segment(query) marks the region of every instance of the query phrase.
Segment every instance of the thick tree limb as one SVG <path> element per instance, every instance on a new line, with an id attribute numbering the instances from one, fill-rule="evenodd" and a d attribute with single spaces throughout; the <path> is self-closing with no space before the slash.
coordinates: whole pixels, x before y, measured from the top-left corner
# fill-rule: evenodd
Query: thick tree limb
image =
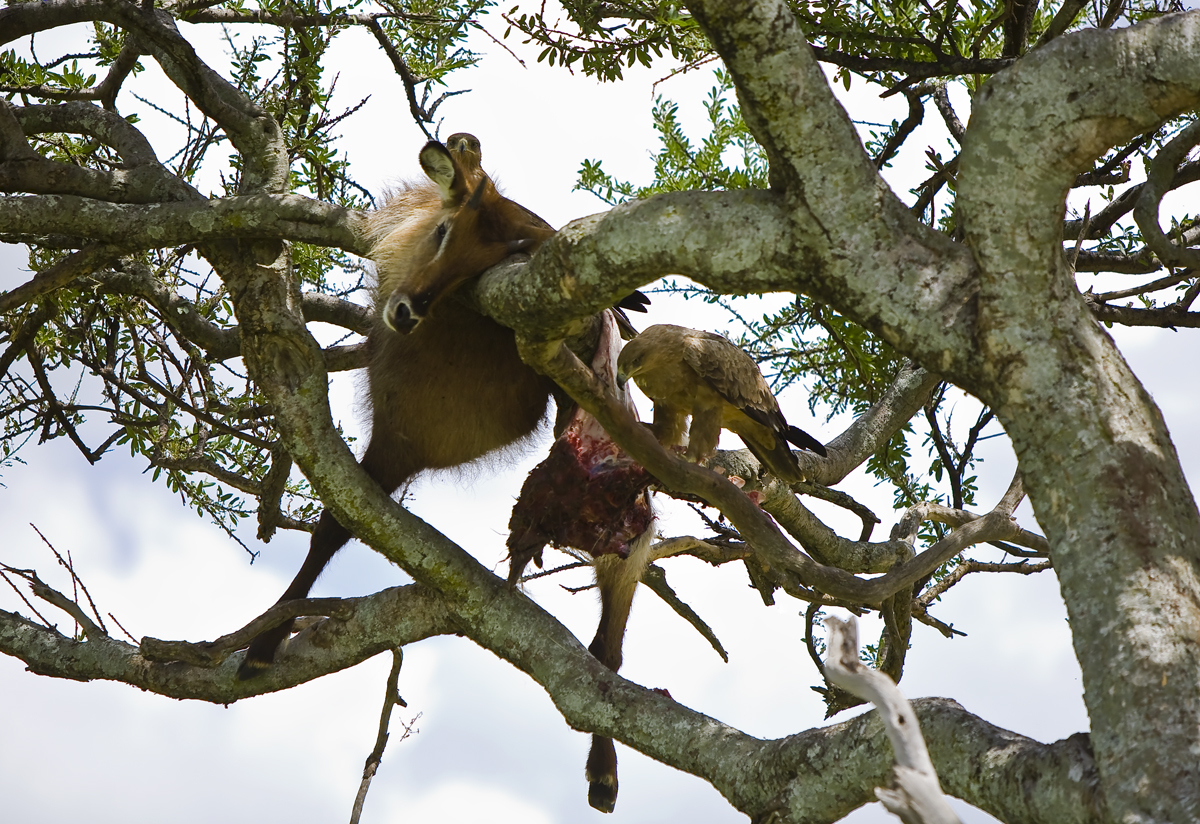
<path id="1" fill-rule="evenodd" d="M 1012 439 L 1039 522 L 1044 526 L 1068 611 L 1107 802 L 1114 820 L 1166 821 L 1189 818 L 1200 801 L 1193 764 L 1183 765 L 1177 754 L 1191 750 L 1200 721 L 1200 646 L 1200 520 L 1159 412 L 1085 306 L 1064 263 L 1058 227 L 1064 212 L 1064 195 L 1077 173 L 1090 167 L 1096 157 L 1200 103 L 1200 12 L 1163 17 L 1125 29 L 1067 34 L 991 80 L 976 97 L 960 167 L 958 204 L 968 243 L 980 265 L 979 330 L 982 369 L 967 379 L 997 414 Z"/>
<path id="2" fill-rule="evenodd" d="M 305 292 L 302 296 L 302 311 L 306 320 L 323 322 L 339 326 L 365 336 L 371 329 L 373 322 L 372 312 L 369 308 L 331 295 L 315 292 Z"/>
<path id="3" fill-rule="evenodd" d="M 661 760 L 711 781 L 737 808 L 755 817 L 781 805 L 799 813 L 789 820 L 814 822 L 839 817 L 871 799 L 865 788 L 883 782 L 893 758 L 874 714 L 774 741 L 758 741 L 690 710 L 653 691 L 631 684 L 598 665 L 588 652 L 548 615 L 528 626 L 531 654 L 519 657 L 529 667 L 538 656 L 547 656 L 529 673 L 543 681 L 570 724 L 581 729 L 612 734 Z M 290 641 L 265 679 L 241 683 L 234 678 L 238 655 L 214 670 L 178 663 L 156 663 L 143 659 L 134 646 L 104 636 L 81 643 L 8 612 L 0 611 L 0 651 L 23 659 L 34 673 L 78 680 L 116 680 L 172 697 L 228 703 L 255 693 L 280 690 L 362 661 L 384 650 L 434 635 L 458 631 L 461 625 L 446 600 L 415 584 L 345 601 L 351 612 L 346 621 L 320 621 Z M 1047 746 L 995 727 L 943 699 L 923 699 L 914 705 L 946 789 L 1004 819 L 1037 822 L 1099 822 L 1095 792 L 1096 776 L 1086 744 L 1075 739 Z M 530 618 L 538 608 L 523 597 L 500 585 L 488 624 L 500 623 L 514 604 Z M 560 627 L 549 639 L 535 634 L 546 627 Z"/>
<path id="4" fill-rule="evenodd" d="M 202 197 L 194 188 L 159 164 L 150 145 L 143 135 L 124 118 L 95 106 L 81 103 L 67 103 L 57 106 L 36 106 L 14 107 L 0 100 L 0 121 L 17 121 L 16 135 L 5 129 L 4 146 L 0 153 L 0 191 L 74 195 L 101 200 L 128 203 L 150 203 L 164 201 L 198 200 Z M 95 169 L 49 159 L 35 152 L 24 140 L 24 136 L 49 132 L 86 134 L 115 149 L 126 164 L 126 168 Z"/>
<path id="5" fill-rule="evenodd" d="M 846 68 L 860 74 L 873 74 L 881 72 L 891 72 L 906 75 L 906 85 L 931 77 L 956 76 L 962 74 L 991 74 L 1010 66 L 1013 60 L 1006 58 L 986 58 L 974 59 L 941 54 L 934 61 L 884 57 L 871 57 L 858 54 L 848 54 L 819 46 L 813 46 L 812 51 L 818 60 Z"/>
<path id="6" fill-rule="evenodd" d="M 455 630 L 441 599 L 420 587 L 412 585 L 384 590 L 364 598 L 336 600 L 336 610 L 346 618 L 319 622 L 295 637 L 280 654 L 281 665 L 250 684 L 234 677 L 241 655 L 232 656 L 217 668 L 180 662 L 156 662 L 144 657 L 138 647 L 102 634 L 79 641 L 0 609 L 0 651 L 23 660 L 32 673 L 81 681 L 100 679 L 119 681 L 169 697 L 227 703 L 252 695 L 284 689 L 356 664 L 384 650 Z M 167 643 L 145 639 L 155 650 L 179 652 Z M 286 616 L 266 614 L 257 621 L 261 622 Z M 199 649 L 204 645 L 184 645 Z"/>
<path id="7" fill-rule="evenodd" d="M 6 44 L 15 40 L 38 32 L 82 22 L 106 19 L 105 5 L 99 0 L 46 0 L 35 4 L 15 4 L 0 10 L 0 44 Z"/>
<path id="8" fill-rule="evenodd" d="M 0 312 L 7 312 L 61 288 L 81 277 L 91 273 L 110 264 L 125 251 L 118 245 L 106 243 L 95 243 L 88 245 L 35 275 L 32 279 L 8 292 L 0 293 Z"/>
<path id="9" fill-rule="evenodd" d="M 196 201 L 143 204 L 116 204 L 70 195 L 52 195 L 0 198 L 0 206 L 6 233 L 30 236 L 57 234 L 122 245 L 127 248 L 155 248 L 227 239 L 286 239 L 339 248 L 364 256 L 368 250 L 362 233 L 365 216 L 359 212 L 293 194 L 256 194 Z"/>

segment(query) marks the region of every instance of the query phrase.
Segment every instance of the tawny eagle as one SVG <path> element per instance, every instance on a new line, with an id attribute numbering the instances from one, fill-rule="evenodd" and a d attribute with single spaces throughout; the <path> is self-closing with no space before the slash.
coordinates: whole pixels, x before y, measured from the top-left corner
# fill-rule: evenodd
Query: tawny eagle
<path id="1" fill-rule="evenodd" d="M 788 483 L 805 479 L 789 443 L 825 457 L 827 449 L 811 435 L 787 423 L 766 381 L 751 356 L 719 334 L 666 324 L 651 326 L 627 344 L 619 355 L 617 379 L 620 386 L 632 378 L 654 404 L 652 430 L 660 443 L 668 447 L 682 445 L 687 415 L 692 419 L 686 457 L 698 463 L 714 455 L 722 427 L 737 433 L 756 458 L 774 475 Z"/>

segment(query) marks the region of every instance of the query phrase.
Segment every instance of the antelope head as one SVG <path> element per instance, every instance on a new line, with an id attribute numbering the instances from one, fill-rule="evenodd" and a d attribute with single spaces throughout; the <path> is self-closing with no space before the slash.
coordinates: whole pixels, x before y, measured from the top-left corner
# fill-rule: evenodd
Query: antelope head
<path id="1" fill-rule="evenodd" d="M 450 149 L 435 141 L 428 142 L 418 157 L 424 172 L 437 187 L 442 206 L 415 230 L 427 233 L 427 237 L 417 239 L 416 260 L 405 281 L 392 292 L 383 308 L 383 319 L 389 328 L 404 335 L 411 332 L 428 314 L 436 302 L 471 278 L 477 276 L 515 252 L 534 248 L 555 232 L 545 222 L 524 208 L 500 195 L 490 179 L 479 166 L 479 142 L 469 134 L 452 135 Z"/>

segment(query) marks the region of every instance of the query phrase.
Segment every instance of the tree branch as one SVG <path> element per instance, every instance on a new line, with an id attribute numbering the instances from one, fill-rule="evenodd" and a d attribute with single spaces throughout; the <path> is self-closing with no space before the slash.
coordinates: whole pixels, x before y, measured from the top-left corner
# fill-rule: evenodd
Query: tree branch
<path id="1" fill-rule="evenodd" d="M 108 266 L 124 252 L 121 246 L 108 243 L 92 243 L 38 273 L 29 281 L 5 293 L 0 293 L 0 312 L 8 312 L 61 288 L 81 277 L 94 273 L 98 269 Z"/>
<path id="2" fill-rule="evenodd" d="M 70 195 L 52 195 L 0 198 L 0 212 L 7 233 L 29 236 L 66 235 L 133 248 L 157 248 L 227 239 L 286 239 L 339 248 L 365 257 L 369 249 L 364 233 L 365 216 L 360 212 L 297 195 L 257 194 L 199 201 L 160 203 L 141 205 L 108 203 Z"/>
<path id="3" fill-rule="evenodd" d="M 421 587 L 410 585 L 386 590 L 358 599 L 315 599 L 333 601 L 344 620 L 318 622 L 295 637 L 280 654 L 277 666 L 253 682 L 240 682 L 234 677 L 241 655 L 230 656 L 219 667 L 211 668 L 207 657 L 195 654 L 204 646 L 142 639 L 153 650 L 162 651 L 170 661 L 156 661 L 144 657 L 138 647 L 101 634 L 80 642 L 0 609 L 0 651 L 23 660 L 32 673 L 75 680 L 115 680 L 173 698 L 202 700 L 213 703 L 229 703 L 251 695 L 282 690 L 356 664 L 385 650 L 455 630 L 441 599 Z M 286 617 L 289 605 L 280 605 L 248 626 Z M 241 643 L 252 634 L 246 629 L 213 644 Z M 180 662 L 179 657 L 195 658 L 204 665 Z M 313 609 L 307 602 L 300 602 L 300 608 Z"/>
<path id="4" fill-rule="evenodd" d="M 825 663 L 825 673 L 832 684 L 874 704 L 886 731 L 896 760 L 893 775 L 895 790 L 876 788 L 875 793 L 889 811 L 897 815 L 907 824 L 960 824 L 959 819 L 943 797 L 936 773 L 922 737 L 919 724 L 911 706 L 890 678 L 884 673 L 862 665 L 858 659 L 857 621 L 852 615 L 847 623 L 832 617 L 827 618 L 829 654 Z"/>
<path id="5" fill-rule="evenodd" d="M 268 114 L 201 60 L 189 42 L 179 34 L 174 18 L 167 12 L 153 7 L 139 7 L 122 0 L 103 0 L 109 21 L 138 35 L 141 46 L 157 60 L 164 72 L 196 105 L 202 112 L 220 125 L 244 159 L 239 191 L 245 195 L 263 192 L 275 194 L 286 191 L 290 165 L 279 125 Z"/>
<path id="6" fill-rule="evenodd" d="M 1074 179 L 1108 151 L 1200 104 L 1200 12 L 1164 16 L 1126 28 L 1068 34 L 1026 57 L 1014 70 L 996 76 L 977 94 L 960 163 L 958 212 L 980 271 L 979 322 L 981 350 L 972 390 L 995 411 L 1012 440 L 1033 506 L 1053 548 L 1052 557 L 1067 607 L 1111 816 L 1116 819 L 1170 820 L 1186 816 L 1196 797 L 1192 772 L 1170 754 L 1192 745 L 1189 731 L 1200 724 L 1200 694 L 1195 690 L 1200 654 L 1194 640 L 1200 628 L 1200 520 L 1160 414 L 1080 298 L 1060 244 L 1065 194 Z M 1160 612 L 1162 603 L 1174 604 L 1169 617 Z"/>

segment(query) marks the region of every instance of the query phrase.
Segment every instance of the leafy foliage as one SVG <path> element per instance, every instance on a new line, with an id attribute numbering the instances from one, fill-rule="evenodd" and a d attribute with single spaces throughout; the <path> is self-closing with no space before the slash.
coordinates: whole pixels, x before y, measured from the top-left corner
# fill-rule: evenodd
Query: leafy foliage
<path id="1" fill-rule="evenodd" d="M 537 61 L 572 69 L 577 63 L 585 74 L 610 82 L 622 80 L 622 68 L 637 65 L 651 66 L 655 59 L 667 55 L 683 63 L 696 65 L 711 59 L 711 47 L 691 16 L 672 0 L 602 4 L 593 0 L 568 0 L 562 4 L 574 28 L 560 29 L 557 22 L 547 23 L 544 6 L 535 12 L 519 13 L 520 6 L 515 6 L 503 17 L 509 25 L 505 37 L 515 29 L 527 36 L 527 40 L 542 47 Z M 603 25 L 605 18 L 614 16 L 621 20 L 614 25 Z"/>

